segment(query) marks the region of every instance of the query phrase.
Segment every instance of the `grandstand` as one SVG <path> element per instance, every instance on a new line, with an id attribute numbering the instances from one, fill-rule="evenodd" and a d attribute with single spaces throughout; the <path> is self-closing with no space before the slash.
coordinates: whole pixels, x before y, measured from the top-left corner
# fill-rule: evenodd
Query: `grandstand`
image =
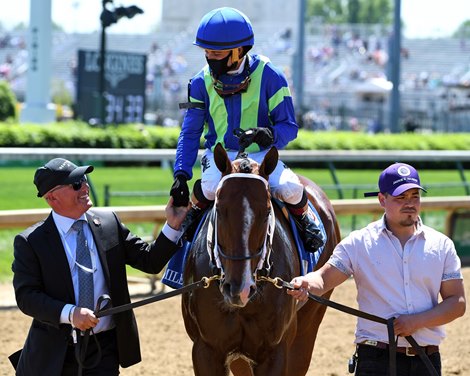
<path id="1" fill-rule="evenodd" d="M 304 84 L 305 96 L 303 106 L 296 104 L 300 110 L 327 117 L 331 127 L 349 129 L 351 118 L 367 128 L 371 123 L 387 119 L 387 101 L 388 89 L 371 84 L 371 79 L 387 77 L 388 30 L 378 25 L 345 25 L 337 26 L 316 24 L 306 26 L 304 69 Z M 408 119 L 411 115 L 421 128 L 456 131 L 470 124 L 470 101 L 461 80 L 470 70 L 470 55 L 467 47 L 458 39 L 414 39 L 402 41 L 403 52 L 401 62 L 403 117 Z M 163 14 L 163 22 L 155 33 L 147 35 L 120 35 L 107 33 L 107 50 L 142 53 L 148 56 L 147 74 L 148 78 L 148 112 L 160 112 L 177 119 L 180 115 L 177 109 L 177 103 L 185 99 L 187 80 L 205 64 L 203 54 L 192 44 L 197 24 L 203 12 L 202 8 L 197 11 L 180 14 Z M 260 16 L 253 16 L 256 43 L 253 52 L 265 54 L 290 76 L 297 41 L 295 19 L 286 19 L 281 29 L 275 18 L 261 23 Z M 78 50 L 83 49 L 99 50 L 100 34 L 69 34 L 54 31 L 52 47 L 52 89 L 62 85 L 75 97 L 75 70 Z M 26 31 L 16 31 L 0 37 L 5 43 L 0 43 L 0 67 L 9 60 L 8 69 L 0 72 L 10 83 L 18 98 L 23 101 L 27 66 Z M 452 101 L 459 100 L 459 110 L 454 119 Z M 304 124 L 313 128 L 322 128 L 317 124 Z M 453 123 L 455 128 L 449 128 L 448 123 Z"/>

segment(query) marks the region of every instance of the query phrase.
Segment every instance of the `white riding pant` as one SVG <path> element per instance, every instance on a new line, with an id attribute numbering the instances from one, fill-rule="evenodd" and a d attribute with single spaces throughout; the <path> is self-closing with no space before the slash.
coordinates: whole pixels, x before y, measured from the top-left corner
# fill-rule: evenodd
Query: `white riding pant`
<path id="1" fill-rule="evenodd" d="M 269 176 L 269 183 L 272 196 L 289 204 L 296 205 L 301 201 L 304 188 L 296 174 L 281 161 L 279 160 L 275 169 Z M 207 148 L 201 159 L 201 185 L 204 196 L 209 200 L 213 201 L 215 198 L 215 192 L 221 177 L 221 173 L 215 164 L 213 152 Z M 261 164 L 269 149 L 263 151 L 249 154 L 248 157 Z M 234 151 L 226 152 L 232 162 L 239 153 Z"/>

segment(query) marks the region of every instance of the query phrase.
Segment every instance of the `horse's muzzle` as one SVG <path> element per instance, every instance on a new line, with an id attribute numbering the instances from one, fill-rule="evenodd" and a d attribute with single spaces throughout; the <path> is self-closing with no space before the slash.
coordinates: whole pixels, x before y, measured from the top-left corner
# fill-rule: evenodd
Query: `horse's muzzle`
<path id="1" fill-rule="evenodd" d="M 250 279 L 249 281 L 244 281 L 240 284 L 231 282 L 226 280 L 221 281 L 220 290 L 224 297 L 225 302 L 229 305 L 236 307 L 242 308 L 246 306 L 252 297 L 256 293 L 257 289 L 256 284 L 254 280 Z"/>

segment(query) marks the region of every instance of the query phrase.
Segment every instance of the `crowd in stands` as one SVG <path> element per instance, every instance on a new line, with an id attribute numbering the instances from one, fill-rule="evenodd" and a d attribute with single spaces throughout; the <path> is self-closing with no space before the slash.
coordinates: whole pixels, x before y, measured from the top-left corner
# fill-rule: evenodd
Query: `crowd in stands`
<path id="1" fill-rule="evenodd" d="M 26 44 L 24 36 L 12 35 L 10 33 L 6 33 L 0 36 L 0 79 L 9 82 L 13 89 L 19 88 L 18 81 L 22 80 L 27 69 L 27 53 Z"/>
<path id="2" fill-rule="evenodd" d="M 186 87 L 182 82 L 180 77 L 184 76 L 187 70 L 188 64 L 185 58 L 182 54 L 175 54 L 172 49 L 168 48 L 165 50 L 161 49 L 156 41 L 151 46 L 147 58 L 147 95 L 150 99 L 150 105 L 157 109 L 162 107 L 164 103 L 176 103 L 180 100 L 182 92 Z"/>
<path id="3" fill-rule="evenodd" d="M 385 78 L 387 74 L 388 52 L 390 35 L 389 31 L 381 29 L 375 32 L 333 26 L 329 27 L 325 26 L 321 30 L 309 31 L 305 38 L 306 50 L 304 90 L 315 95 L 333 89 L 349 88 L 355 83 L 378 77 Z M 468 56 L 465 52 L 467 48 L 465 39 L 456 40 L 449 39 L 437 41 L 427 40 L 402 40 L 402 83 L 405 91 L 435 90 L 456 82 L 469 71 L 470 62 Z M 186 44 L 169 42 L 161 43 L 158 37 L 147 36 L 147 96 L 148 109 L 153 111 L 170 106 L 175 109 L 177 103 L 185 99 L 188 79 L 194 73 L 194 51 L 190 49 L 192 36 L 186 35 Z M 27 66 L 26 31 L 0 34 L 0 79 L 7 80 L 19 98 L 23 98 Z M 254 51 L 271 57 L 274 63 L 289 71 L 295 50 L 295 31 L 287 28 L 271 34 L 266 34 L 257 44 L 259 50 Z M 75 96 L 76 68 L 76 56 L 71 55 L 63 65 L 65 87 Z M 326 129 L 339 126 L 336 120 L 325 121 L 322 115 L 310 115 L 316 120 L 310 120 Z M 62 47 L 55 45 L 65 38 L 53 38 L 53 60 L 60 54 L 55 52 Z M 86 43 L 87 38 L 97 38 L 93 35 L 82 35 L 82 40 Z M 449 53 L 454 55 L 451 63 L 448 58 Z M 82 48 L 78 42 L 76 49 Z M 354 124 L 346 126 L 354 128 Z M 70 56 L 73 52 L 67 51 Z"/>

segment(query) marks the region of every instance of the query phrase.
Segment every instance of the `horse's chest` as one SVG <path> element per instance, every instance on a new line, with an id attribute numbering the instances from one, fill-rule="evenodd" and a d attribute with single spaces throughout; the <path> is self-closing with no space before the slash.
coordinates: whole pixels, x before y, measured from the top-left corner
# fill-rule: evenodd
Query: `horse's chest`
<path id="1" fill-rule="evenodd" d="M 294 312 L 289 315 L 285 315 L 265 305 L 256 309 L 250 307 L 246 307 L 240 310 L 225 312 L 222 311 L 212 312 L 211 320 L 199 320 L 200 328 L 204 337 L 211 341 L 224 342 L 234 344 L 238 346 L 254 346 L 258 347 L 263 343 L 268 346 L 279 342 L 286 334 L 291 324 Z"/>

